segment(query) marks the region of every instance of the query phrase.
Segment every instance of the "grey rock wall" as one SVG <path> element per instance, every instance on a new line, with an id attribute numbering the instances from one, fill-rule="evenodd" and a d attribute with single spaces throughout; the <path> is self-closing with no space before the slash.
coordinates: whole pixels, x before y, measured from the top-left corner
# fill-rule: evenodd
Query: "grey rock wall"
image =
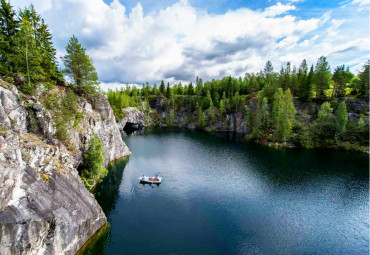
<path id="1" fill-rule="evenodd" d="M 0 79 L 0 250 L 0 254 L 75 254 L 89 238 L 93 234 L 106 223 L 106 218 L 101 208 L 93 196 L 85 187 L 76 169 L 80 162 L 90 136 L 97 135 L 104 143 L 105 164 L 109 162 L 129 154 L 129 150 L 122 139 L 111 108 L 105 96 L 99 98 L 95 109 L 85 100 L 81 99 L 79 104 L 84 113 L 84 119 L 79 130 L 69 130 L 68 132 L 75 149 L 68 148 L 54 138 L 55 130 L 51 112 L 44 108 L 37 97 L 24 100 L 14 86 L 5 85 Z"/>

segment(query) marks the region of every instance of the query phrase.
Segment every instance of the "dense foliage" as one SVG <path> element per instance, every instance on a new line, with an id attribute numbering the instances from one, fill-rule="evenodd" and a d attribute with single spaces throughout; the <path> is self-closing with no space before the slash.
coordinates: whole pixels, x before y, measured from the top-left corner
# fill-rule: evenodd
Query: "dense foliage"
<path id="1" fill-rule="evenodd" d="M 124 107 L 140 107 L 149 114 L 150 110 L 146 107 L 150 104 L 154 110 L 167 111 L 168 115 L 166 122 L 168 126 L 174 126 L 175 112 L 188 111 L 188 120 L 197 120 L 197 127 L 203 129 L 212 125 L 216 120 L 227 121 L 224 115 L 239 112 L 245 113 L 251 131 L 248 136 L 249 139 L 270 142 L 292 143 L 306 148 L 317 147 L 344 147 L 351 149 L 357 149 L 368 144 L 368 124 L 362 115 L 353 121 L 349 121 L 346 106 L 344 100 L 349 98 L 362 101 L 368 100 L 369 80 L 369 63 L 365 64 L 363 71 L 356 76 L 350 72 L 349 68 L 343 65 L 338 67 L 331 73 L 329 64 L 325 57 L 320 57 L 315 65 L 308 67 L 306 60 L 303 60 L 299 68 L 293 67 L 288 63 L 279 73 L 275 72 L 270 61 L 266 63 L 264 70 L 257 73 L 246 73 L 244 77 L 235 78 L 229 76 L 221 79 L 204 82 L 201 78 L 197 78 L 195 84 L 190 83 L 185 85 L 181 83 L 170 85 L 162 81 L 159 87 L 155 84 L 151 86 L 147 83 L 140 88 L 128 86 L 124 89 L 107 91 L 108 99 L 118 120 L 124 117 Z M 297 104 L 305 108 L 316 108 L 315 112 L 309 114 L 312 118 L 308 121 L 303 119 L 301 114 L 297 115 Z M 157 118 L 162 118 L 155 111 L 151 111 L 155 123 Z M 157 109 L 155 105 L 159 101 L 163 102 L 164 108 Z M 367 114 L 365 108 L 361 114 Z"/>
<path id="2" fill-rule="evenodd" d="M 98 77 L 91 59 L 86 53 L 86 49 L 82 47 L 75 35 L 71 37 L 66 48 L 67 54 L 61 58 L 65 66 L 65 70 L 59 70 L 56 59 L 56 51 L 52 42 L 52 35 L 47 25 L 44 20 L 36 11 L 32 5 L 18 12 L 14 11 L 10 3 L 5 0 L 1 0 L 0 11 L 0 74 L 7 82 L 14 83 L 24 92 L 30 94 L 34 93 L 36 85 L 42 83 L 52 88 L 56 84 L 65 84 L 63 72 L 70 78 L 71 83 L 67 83 L 77 94 L 90 97 L 91 98 L 97 90 L 98 81 Z"/>
<path id="3" fill-rule="evenodd" d="M 60 71 L 58 70 L 56 60 L 56 52 L 52 42 L 52 36 L 46 24 L 39 14 L 36 13 L 33 5 L 16 13 L 7 1 L 1 0 L 0 13 L 0 75 L 7 77 L 10 82 L 16 74 L 26 78 L 19 87 L 25 92 L 32 93 L 35 84 L 42 82 L 52 85 L 63 79 Z"/>
<path id="4" fill-rule="evenodd" d="M 94 95 L 98 84 L 98 76 L 96 72 L 95 68 L 92 63 L 92 59 L 86 54 L 86 49 L 82 47 L 78 40 L 76 36 L 72 36 L 69 41 L 66 48 L 67 55 L 62 58 L 64 63 L 65 67 L 64 73 L 67 74 L 72 81 L 72 84 L 76 91 L 81 95 Z"/>
<path id="5" fill-rule="evenodd" d="M 84 165 L 85 169 L 82 170 L 81 176 L 84 182 L 86 187 L 90 189 L 95 183 L 103 178 L 107 175 L 108 171 L 103 165 L 104 163 L 103 144 L 101 140 L 96 135 L 90 138 L 87 151 L 83 153 Z"/>

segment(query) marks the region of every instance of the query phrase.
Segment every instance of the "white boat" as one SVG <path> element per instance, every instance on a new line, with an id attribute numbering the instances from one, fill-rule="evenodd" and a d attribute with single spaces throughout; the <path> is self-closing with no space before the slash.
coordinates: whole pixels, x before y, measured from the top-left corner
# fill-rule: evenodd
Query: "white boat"
<path id="1" fill-rule="evenodd" d="M 143 177 L 139 177 L 140 182 L 144 183 L 155 184 L 160 184 L 162 180 L 162 179 L 163 178 L 158 176 L 157 178 L 154 176 L 148 177 L 150 176 L 141 176 Z"/>

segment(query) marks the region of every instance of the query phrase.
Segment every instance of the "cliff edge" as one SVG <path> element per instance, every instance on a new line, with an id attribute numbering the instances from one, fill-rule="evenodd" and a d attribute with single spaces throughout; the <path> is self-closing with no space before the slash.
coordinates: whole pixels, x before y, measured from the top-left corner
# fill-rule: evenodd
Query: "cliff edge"
<path id="1" fill-rule="evenodd" d="M 29 96 L 20 93 L 15 86 L 7 84 L 0 80 L 0 230 L 0 254 L 75 254 L 88 239 L 93 234 L 107 222 L 106 218 L 101 208 L 93 196 L 85 187 L 79 175 L 77 168 L 82 161 L 82 155 L 91 136 L 98 136 L 104 144 L 103 150 L 106 164 L 131 153 L 122 139 L 112 110 L 105 96 L 100 95 L 96 98 L 94 106 L 81 96 L 77 98 L 78 111 L 82 113 L 78 124 L 66 130 L 69 139 L 63 143 L 56 138 L 55 112 L 45 106 L 44 99 L 50 96 L 50 91 L 55 95 L 66 95 L 66 87 L 59 87 L 46 91 L 41 85 L 37 90 L 37 95 Z"/>

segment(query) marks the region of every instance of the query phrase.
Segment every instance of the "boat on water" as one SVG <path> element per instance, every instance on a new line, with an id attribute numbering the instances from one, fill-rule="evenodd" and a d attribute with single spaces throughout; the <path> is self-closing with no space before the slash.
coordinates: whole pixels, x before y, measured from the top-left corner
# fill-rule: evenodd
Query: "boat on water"
<path id="1" fill-rule="evenodd" d="M 145 176 L 139 177 L 140 182 L 143 183 L 156 184 L 160 184 L 162 180 L 162 177 L 159 177 L 158 175 L 156 176 Z"/>

